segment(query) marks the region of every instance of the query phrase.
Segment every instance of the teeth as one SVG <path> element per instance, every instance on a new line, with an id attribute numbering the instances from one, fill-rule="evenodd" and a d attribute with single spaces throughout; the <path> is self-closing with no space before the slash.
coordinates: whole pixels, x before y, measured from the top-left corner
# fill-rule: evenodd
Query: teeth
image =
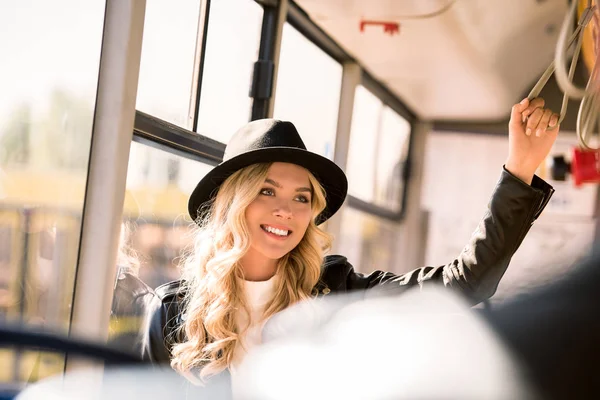
<path id="1" fill-rule="evenodd" d="M 265 230 L 271 233 L 273 233 L 280 236 L 287 236 L 289 231 L 288 230 L 284 230 L 273 228 L 269 226 L 265 226 Z"/>

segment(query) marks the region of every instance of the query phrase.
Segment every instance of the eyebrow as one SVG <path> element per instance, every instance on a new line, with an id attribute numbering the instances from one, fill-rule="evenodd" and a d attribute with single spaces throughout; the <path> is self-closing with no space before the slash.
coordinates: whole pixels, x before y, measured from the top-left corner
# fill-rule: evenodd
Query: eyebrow
<path id="1" fill-rule="evenodd" d="M 281 188 L 281 185 L 277 182 L 269 178 L 268 178 L 264 181 L 278 188 Z M 312 195 L 312 189 L 307 187 L 300 187 L 295 190 L 297 192 L 310 192 Z"/>

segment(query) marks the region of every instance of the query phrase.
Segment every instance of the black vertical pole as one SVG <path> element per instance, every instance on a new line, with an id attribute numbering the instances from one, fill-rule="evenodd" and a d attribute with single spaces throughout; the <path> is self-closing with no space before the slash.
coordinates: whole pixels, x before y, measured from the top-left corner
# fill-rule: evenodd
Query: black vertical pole
<path id="1" fill-rule="evenodd" d="M 269 6 L 265 5 L 264 10 L 258 59 L 254 65 L 253 77 L 249 95 L 254 99 L 252 107 L 250 119 L 254 120 L 268 117 L 269 109 L 269 103 L 271 99 L 273 90 L 275 63 L 275 50 L 279 23 L 280 5 L 274 6 Z"/>

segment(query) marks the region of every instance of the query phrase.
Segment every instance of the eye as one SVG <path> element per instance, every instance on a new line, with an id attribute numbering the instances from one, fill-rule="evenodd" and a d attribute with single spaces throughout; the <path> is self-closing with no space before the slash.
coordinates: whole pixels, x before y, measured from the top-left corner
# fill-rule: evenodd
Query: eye
<path id="1" fill-rule="evenodd" d="M 274 196 L 274 190 L 270 188 L 262 188 L 259 193 L 262 195 L 269 196 Z"/>
<path id="2" fill-rule="evenodd" d="M 310 199 L 303 195 L 300 195 L 296 197 L 297 201 L 301 202 L 302 203 L 310 203 Z"/>

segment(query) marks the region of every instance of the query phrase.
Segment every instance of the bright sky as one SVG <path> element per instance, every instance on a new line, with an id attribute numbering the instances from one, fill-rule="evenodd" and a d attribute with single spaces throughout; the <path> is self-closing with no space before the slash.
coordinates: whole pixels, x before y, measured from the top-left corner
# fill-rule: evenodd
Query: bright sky
<path id="1" fill-rule="evenodd" d="M 21 0 L 0 2 L 0 126 L 4 123 L 9 113 L 21 102 L 29 102 L 38 110 L 45 105 L 49 93 L 53 88 L 61 87 L 84 97 L 93 105 L 96 87 L 105 7 L 103 0 Z"/>

